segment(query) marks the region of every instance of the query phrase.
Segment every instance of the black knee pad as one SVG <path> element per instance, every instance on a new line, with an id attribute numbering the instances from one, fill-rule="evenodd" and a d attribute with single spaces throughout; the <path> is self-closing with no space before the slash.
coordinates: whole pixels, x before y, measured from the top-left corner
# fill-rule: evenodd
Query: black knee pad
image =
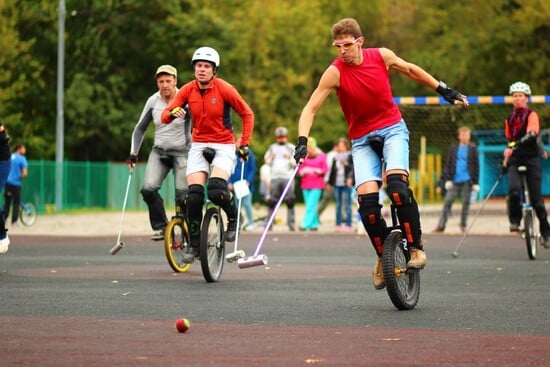
<path id="1" fill-rule="evenodd" d="M 392 174 L 387 176 L 387 192 L 390 199 L 393 205 L 397 207 L 409 205 L 412 201 L 412 197 L 411 192 L 409 188 L 408 176 L 403 174 Z"/>
<path id="2" fill-rule="evenodd" d="M 383 251 L 383 243 L 387 234 L 387 228 L 386 223 L 381 213 L 381 206 L 379 202 L 379 192 L 375 193 L 365 194 L 358 196 L 359 207 L 358 211 L 365 229 L 373 245 L 378 256 L 381 256 Z"/>
<path id="3" fill-rule="evenodd" d="M 222 206 L 230 200 L 230 193 L 228 187 L 227 181 L 220 178 L 215 177 L 208 180 L 207 191 L 208 197 L 215 205 Z"/>
<path id="4" fill-rule="evenodd" d="M 208 198 L 215 204 L 221 207 L 223 211 L 227 214 L 229 220 L 235 219 L 237 214 L 237 209 L 234 198 L 231 194 L 228 189 L 228 185 L 226 180 L 219 178 L 215 177 L 209 179 L 207 188 Z"/>
<path id="5" fill-rule="evenodd" d="M 158 201 L 162 201 L 162 197 L 160 195 L 157 190 L 147 189 L 142 188 L 140 192 L 141 192 L 144 201 L 148 204 L 154 203 Z"/>

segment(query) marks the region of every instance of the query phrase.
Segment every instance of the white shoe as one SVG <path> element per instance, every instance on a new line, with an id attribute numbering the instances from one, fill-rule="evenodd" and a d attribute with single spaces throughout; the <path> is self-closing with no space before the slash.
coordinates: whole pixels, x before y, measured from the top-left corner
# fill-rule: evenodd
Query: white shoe
<path id="1" fill-rule="evenodd" d="M 160 241 L 164 240 L 164 229 L 160 229 L 158 230 L 154 230 L 152 236 L 151 235 L 151 240 L 156 241 Z"/>
<path id="2" fill-rule="evenodd" d="M 7 233 L 6 232 L 5 238 L 0 240 L 0 254 L 4 254 L 8 252 L 10 241 Z"/>
<path id="3" fill-rule="evenodd" d="M 246 226 L 245 229 L 247 231 L 251 231 L 255 230 L 255 226 L 254 224 L 250 224 Z"/>

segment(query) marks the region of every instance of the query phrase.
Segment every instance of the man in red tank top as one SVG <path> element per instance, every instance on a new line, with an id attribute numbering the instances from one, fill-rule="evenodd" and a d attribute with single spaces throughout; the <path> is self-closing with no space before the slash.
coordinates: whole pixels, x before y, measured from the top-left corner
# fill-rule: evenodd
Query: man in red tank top
<path id="1" fill-rule="evenodd" d="M 420 219 L 418 206 L 408 185 L 409 167 L 409 132 L 398 108 L 393 99 L 389 77 L 389 70 L 398 71 L 413 80 L 435 90 L 448 102 L 468 105 L 467 98 L 463 95 L 432 76 L 420 67 L 404 60 L 387 48 L 363 48 L 364 41 L 359 24 L 353 19 L 347 18 L 339 21 L 332 27 L 333 45 L 338 52 L 338 57 L 325 71 L 300 116 L 298 131 L 299 138 L 295 151 L 295 158 L 298 163 L 303 160 L 307 152 L 307 139 L 316 113 L 333 90 L 337 93 L 342 110 L 348 124 L 348 134 L 352 144 L 352 153 L 355 171 L 355 186 L 357 190 L 361 219 L 378 256 L 373 273 L 373 282 L 376 289 L 383 289 L 385 285 L 381 264 L 382 246 L 387 233 L 379 202 L 379 190 L 382 184 L 382 168 L 385 171 L 388 195 L 396 209 L 401 228 L 411 250 L 411 258 L 407 265 L 410 268 L 423 269 L 427 261 L 422 244 Z M 383 162 L 378 155 L 375 141 L 379 144 Z"/>

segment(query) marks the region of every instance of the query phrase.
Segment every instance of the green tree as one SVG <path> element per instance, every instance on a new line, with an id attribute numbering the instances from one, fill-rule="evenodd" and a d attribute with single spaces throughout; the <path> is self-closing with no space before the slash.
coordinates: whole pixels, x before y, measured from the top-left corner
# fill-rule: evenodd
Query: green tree
<path id="1" fill-rule="evenodd" d="M 36 42 L 36 37 L 25 37 L 20 30 L 20 24 L 24 22 L 24 16 L 32 16 L 29 11 L 29 7 L 27 3 L 18 4 L 14 2 L 0 1 L 0 54 L 0 96 L 0 117 L 6 126 L 14 142 L 25 142 L 28 146 L 30 151 L 40 149 L 48 143 L 41 135 L 41 127 L 35 124 L 31 117 L 37 111 L 27 97 L 36 89 L 45 87 L 39 76 L 44 68 L 31 51 Z M 36 10 L 41 11 L 42 7 Z"/>

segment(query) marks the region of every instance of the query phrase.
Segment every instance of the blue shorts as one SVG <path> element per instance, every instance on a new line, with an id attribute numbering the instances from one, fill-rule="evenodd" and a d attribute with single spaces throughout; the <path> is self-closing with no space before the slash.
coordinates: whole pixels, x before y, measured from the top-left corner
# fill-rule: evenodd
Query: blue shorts
<path id="1" fill-rule="evenodd" d="M 352 155 L 354 166 L 355 186 L 356 188 L 365 182 L 374 181 L 382 182 L 382 163 L 378 156 L 371 147 L 368 141 L 370 137 L 378 136 L 384 139 L 383 155 L 384 157 L 384 167 L 385 171 L 399 169 L 409 172 L 409 131 L 404 120 L 400 120 L 397 124 L 378 130 L 372 132 L 360 138 L 351 140 L 352 150 Z"/>

